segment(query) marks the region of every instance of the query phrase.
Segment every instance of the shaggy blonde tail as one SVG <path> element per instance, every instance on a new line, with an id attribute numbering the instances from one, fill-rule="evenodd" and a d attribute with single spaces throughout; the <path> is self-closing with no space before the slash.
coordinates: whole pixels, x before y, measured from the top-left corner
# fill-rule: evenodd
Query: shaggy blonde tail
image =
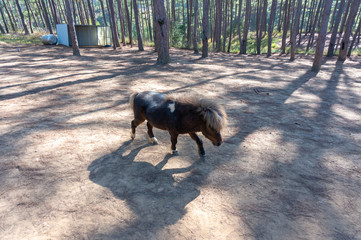
<path id="1" fill-rule="evenodd" d="M 129 99 L 129 103 L 132 110 L 134 109 L 134 100 L 136 96 L 138 93 L 139 92 L 135 92 L 131 94 Z"/>

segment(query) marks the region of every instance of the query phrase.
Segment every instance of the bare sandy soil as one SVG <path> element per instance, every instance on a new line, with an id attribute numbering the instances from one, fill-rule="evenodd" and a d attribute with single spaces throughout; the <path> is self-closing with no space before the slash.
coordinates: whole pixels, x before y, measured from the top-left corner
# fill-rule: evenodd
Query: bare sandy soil
<path id="1" fill-rule="evenodd" d="M 156 56 L 149 48 L 143 52 L 128 48 L 115 51 L 109 48 L 81 49 L 83 57 L 73 57 L 71 49 L 59 46 L 37 46 L 19 47 L 0 44 L 0 240 L 29 239 L 287 239 L 361 239 L 361 68 L 360 59 L 338 64 L 335 58 L 327 61 L 318 74 L 311 72 L 312 58 L 303 57 L 289 63 L 288 57 L 243 56 L 216 54 L 205 60 L 187 51 L 171 50 L 172 62 L 167 66 L 155 66 Z M 179 156 L 169 155 L 170 139 L 167 132 L 154 130 L 160 145 L 149 145 L 144 124 L 137 129 L 137 138 L 130 142 L 130 122 L 133 116 L 128 104 L 130 92 L 152 90 L 167 92 L 194 92 L 219 101 L 226 108 L 229 118 L 229 125 L 223 132 L 225 143 L 217 148 L 203 137 L 207 156 L 206 161 L 200 161 L 195 143 L 186 135 L 180 137 L 178 144 Z"/>

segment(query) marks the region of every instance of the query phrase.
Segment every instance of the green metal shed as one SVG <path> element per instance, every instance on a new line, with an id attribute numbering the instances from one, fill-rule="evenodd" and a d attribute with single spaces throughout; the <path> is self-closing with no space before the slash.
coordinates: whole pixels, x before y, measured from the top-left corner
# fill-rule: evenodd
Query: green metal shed
<path id="1" fill-rule="evenodd" d="M 75 30 L 77 35 L 78 41 L 79 46 L 111 46 L 111 34 L 110 27 L 105 26 L 83 25 L 75 25 Z M 71 38 L 68 25 L 66 24 L 57 24 L 57 30 L 58 44 L 67 46 L 71 46 Z"/>

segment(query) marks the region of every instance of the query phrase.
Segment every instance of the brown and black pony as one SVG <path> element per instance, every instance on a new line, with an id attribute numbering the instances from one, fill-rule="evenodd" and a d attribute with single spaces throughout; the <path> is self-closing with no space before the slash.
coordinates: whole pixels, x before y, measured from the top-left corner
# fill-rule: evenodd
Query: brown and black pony
<path id="1" fill-rule="evenodd" d="M 171 137 L 171 148 L 172 154 L 177 154 L 176 146 L 178 134 L 184 134 L 188 133 L 193 140 L 197 143 L 198 148 L 198 152 L 201 157 L 205 156 L 202 140 L 197 136 L 196 132 L 200 132 L 216 146 L 220 146 L 222 142 L 221 129 L 226 125 L 227 119 L 226 113 L 222 107 L 213 101 L 198 98 L 194 95 L 166 95 L 155 92 L 147 91 L 145 92 L 135 93 L 130 96 L 130 105 L 134 112 L 134 119 L 131 123 L 131 138 L 135 139 L 135 128 L 146 120 L 147 120 L 148 133 L 151 143 L 159 143 L 154 136 L 152 129 L 154 127 L 168 131 Z"/>

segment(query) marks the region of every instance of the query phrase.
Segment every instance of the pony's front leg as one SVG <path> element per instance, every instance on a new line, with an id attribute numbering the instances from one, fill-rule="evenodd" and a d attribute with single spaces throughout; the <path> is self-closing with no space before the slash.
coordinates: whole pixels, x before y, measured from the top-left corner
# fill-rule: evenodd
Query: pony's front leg
<path id="1" fill-rule="evenodd" d="M 174 133 L 171 133 L 170 131 L 171 139 L 171 154 L 177 154 L 178 152 L 176 149 L 177 140 L 178 134 Z"/>
<path id="2" fill-rule="evenodd" d="M 148 121 L 147 123 L 148 133 L 149 139 L 152 144 L 158 144 L 158 142 L 157 138 L 154 137 L 153 131 L 153 127 Z"/>
<path id="3" fill-rule="evenodd" d="M 205 156 L 205 152 L 203 147 L 203 143 L 201 139 L 198 137 L 196 133 L 189 133 L 190 137 L 195 141 L 198 147 L 198 152 L 201 158 L 204 158 Z"/>

